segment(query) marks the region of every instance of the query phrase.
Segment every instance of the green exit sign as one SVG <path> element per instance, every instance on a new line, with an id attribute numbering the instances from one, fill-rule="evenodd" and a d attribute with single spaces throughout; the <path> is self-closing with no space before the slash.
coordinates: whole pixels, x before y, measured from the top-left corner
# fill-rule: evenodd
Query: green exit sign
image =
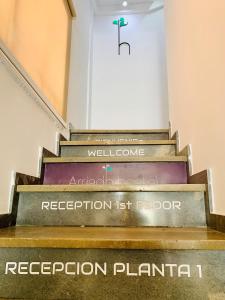
<path id="1" fill-rule="evenodd" d="M 129 25 L 128 24 L 128 22 L 124 19 L 126 18 L 119 18 L 121 19 L 114 20 L 113 23 L 114 25 L 118 25 L 119 23 L 120 27 L 122 27 Z"/>

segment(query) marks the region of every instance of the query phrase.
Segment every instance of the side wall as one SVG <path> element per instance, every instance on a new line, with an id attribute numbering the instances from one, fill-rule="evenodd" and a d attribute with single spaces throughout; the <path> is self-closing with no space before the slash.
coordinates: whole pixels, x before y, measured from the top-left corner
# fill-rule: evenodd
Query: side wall
<path id="1" fill-rule="evenodd" d="M 224 136 L 225 120 L 224 116 L 225 104 L 225 4 L 224 0 L 211 1 L 199 0 L 200 1 L 192 0 L 185 1 L 175 0 L 165 0 L 166 8 L 167 45 L 168 59 L 169 96 L 170 108 L 170 118 L 172 125 L 172 131 L 179 130 L 181 141 L 181 147 L 185 146 L 188 142 L 192 145 L 193 155 L 193 163 L 194 173 L 211 167 L 213 176 L 214 196 L 214 211 L 225 215 L 225 190 L 224 186 L 225 174 L 225 161 L 224 157 L 225 149 L 225 140 Z"/>
<path id="2" fill-rule="evenodd" d="M 38 87 L 47 98 L 57 112 L 62 118 L 66 119 L 67 98 L 68 88 L 68 74 L 70 51 L 71 29 L 72 16 L 67 1 L 63 0 L 28 0 L 0 0 L 0 39 L 20 63 Z"/>
<path id="3" fill-rule="evenodd" d="M 76 11 L 76 17 L 73 21 L 72 26 L 72 41 L 71 56 L 70 79 L 69 89 L 68 110 L 67 120 L 71 123 L 74 128 L 80 129 L 84 129 L 88 128 L 88 115 L 89 111 L 90 89 L 91 81 L 90 81 L 92 61 L 91 62 L 92 54 L 92 37 L 93 19 L 94 11 L 90 0 L 73 0 Z"/>
<path id="4" fill-rule="evenodd" d="M 91 128 L 95 129 L 100 128 L 113 129 L 128 128 L 168 128 L 168 122 L 167 84 L 166 73 L 164 22 L 164 12 L 162 9 L 148 14 L 129 15 L 125 17 L 129 23 L 128 27 L 121 28 L 121 42 L 125 41 L 131 43 L 131 56 L 128 55 L 128 48 L 121 49 L 121 56 L 118 55 L 117 38 L 117 27 L 111 23 L 119 16 L 99 16 L 95 17 L 94 29 L 93 58 L 93 78 L 91 108 Z"/>
<path id="5" fill-rule="evenodd" d="M 13 172 L 20 172 L 28 175 L 39 176 L 38 168 L 40 147 L 44 147 L 56 153 L 56 133 L 61 133 L 66 136 L 68 132 L 65 127 L 66 125 L 60 122 L 47 107 L 13 66 L 0 51 L 0 110 L 1 114 L 0 121 L 1 150 L 0 161 L 0 214 L 7 213 L 10 208 L 10 192 L 12 184 Z"/>

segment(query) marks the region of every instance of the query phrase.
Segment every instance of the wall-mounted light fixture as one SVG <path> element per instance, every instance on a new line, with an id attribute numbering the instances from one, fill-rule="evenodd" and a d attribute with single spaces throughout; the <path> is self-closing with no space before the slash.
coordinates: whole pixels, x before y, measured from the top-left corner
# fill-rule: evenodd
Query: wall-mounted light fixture
<path id="1" fill-rule="evenodd" d="M 131 47 L 129 43 L 125 42 L 122 42 L 121 44 L 121 31 L 120 33 L 121 27 L 124 27 L 128 25 L 128 22 L 123 18 L 119 18 L 121 19 L 117 19 L 113 21 L 113 24 L 118 26 L 118 53 L 120 56 L 120 50 L 121 46 L 125 45 L 125 46 L 127 45 L 129 49 L 129 56 L 131 53 Z"/>

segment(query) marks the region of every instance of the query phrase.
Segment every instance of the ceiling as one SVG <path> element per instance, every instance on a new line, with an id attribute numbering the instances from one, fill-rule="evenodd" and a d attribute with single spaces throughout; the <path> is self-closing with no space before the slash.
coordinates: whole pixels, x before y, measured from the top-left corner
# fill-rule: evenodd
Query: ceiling
<path id="1" fill-rule="evenodd" d="M 124 14 L 144 13 L 148 13 L 152 11 L 153 9 L 157 9 L 163 5 L 163 0 L 127 0 L 128 4 L 128 5 L 125 9 L 122 5 L 123 0 L 92 0 L 94 6 L 95 12 L 98 15 L 112 15 L 121 13 Z"/>

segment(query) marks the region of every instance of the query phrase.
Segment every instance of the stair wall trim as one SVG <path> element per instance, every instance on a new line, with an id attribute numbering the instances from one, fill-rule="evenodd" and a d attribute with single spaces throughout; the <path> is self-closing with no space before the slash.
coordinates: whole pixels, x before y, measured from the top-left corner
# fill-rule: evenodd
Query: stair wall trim
<path id="1" fill-rule="evenodd" d="M 40 150 L 40 158 L 39 162 L 38 169 L 39 176 L 37 177 L 32 176 L 25 174 L 24 174 L 17 172 L 12 172 L 12 180 L 11 189 L 10 196 L 11 194 L 10 202 L 9 213 L 0 215 L 0 228 L 14 226 L 16 223 L 17 213 L 18 207 L 19 195 L 17 191 L 17 186 L 20 185 L 39 185 L 43 183 L 44 173 L 44 166 L 43 162 L 44 158 L 51 157 L 56 157 L 56 155 L 47 149 L 43 147 L 40 147 L 39 152 Z M 66 139 L 62 134 L 58 134 L 58 143 L 59 145 L 61 141 L 65 141 Z"/>
<path id="2" fill-rule="evenodd" d="M 193 162 L 192 149 L 191 144 L 186 145 L 181 151 L 180 148 L 180 142 L 179 131 L 176 131 L 171 138 L 171 139 L 176 141 L 176 155 L 181 156 L 186 156 L 187 158 L 187 165 L 188 173 L 189 175 L 193 175 Z"/>
<path id="3" fill-rule="evenodd" d="M 188 183 L 193 184 L 197 183 L 200 184 L 205 184 L 206 186 L 205 201 L 206 213 L 206 217 L 207 225 L 208 227 L 216 230 L 221 232 L 225 232 L 225 216 L 213 213 L 212 200 L 213 199 L 212 192 L 213 192 L 212 188 L 212 184 L 210 180 L 210 172 L 209 170 L 205 170 L 189 177 L 188 179 Z"/>
<path id="4" fill-rule="evenodd" d="M 20 185 L 31 185 L 31 184 L 35 185 L 40 184 L 40 178 L 39 178 L 32 176 L 27 175 L 20 173 L 15 173 L 15 181 L 13 187 L 12 185 L 12 190 L 13 196 L 10 212 L 7 214 L 0 215 L 0 228 L 15 226 L 16 222 L 18 207 L 19 199 L 19 195 L 17 191 L 17 186 Z"/>

